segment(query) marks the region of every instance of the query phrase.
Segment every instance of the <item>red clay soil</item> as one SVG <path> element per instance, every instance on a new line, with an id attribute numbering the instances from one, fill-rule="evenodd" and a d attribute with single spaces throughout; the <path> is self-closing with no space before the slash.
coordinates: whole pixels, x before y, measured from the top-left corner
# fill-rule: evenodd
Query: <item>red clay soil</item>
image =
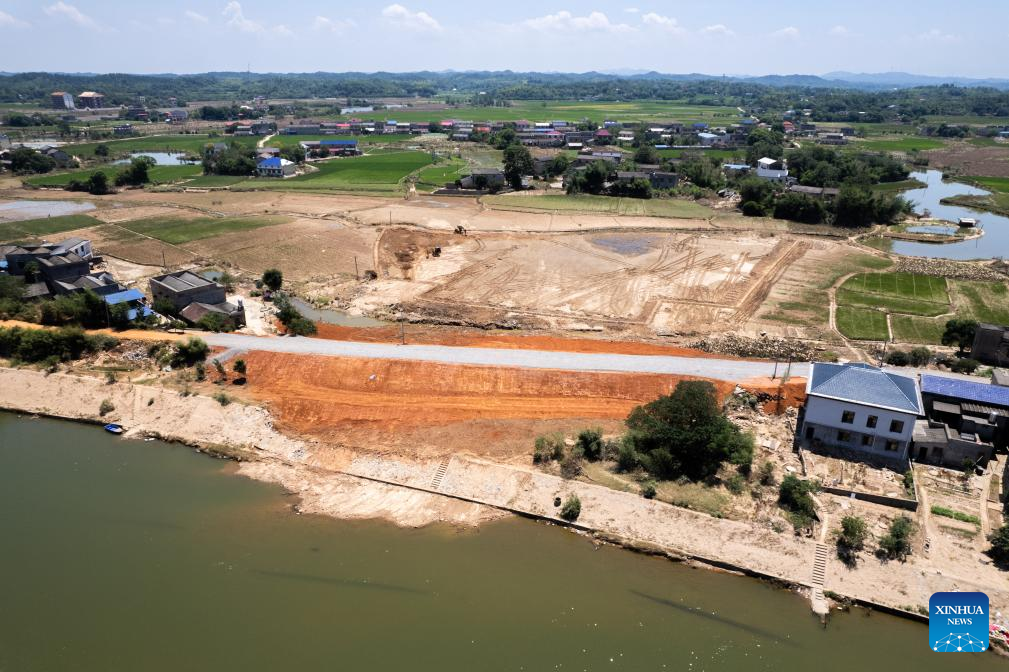
<path id="1" fill-rule="evenodd" d="M 806 397 L 806 379 L 801 377 L 791 378 L 784 384 L 780 379 L 773 380 L 769 378 L 762 378 L 752 378 L 741 382 L 740 387 L 751 392 L 769 394 L 772 398 L 762 404 L 762 410 L 769 414 L 781 414 L 788 408 L 799 408 L 804 404 Z"/>
<path id="2" fill-rule="evenodd" d="M 459 330 L 411 325 L 406 327 L 406 341 L 414 344 L 537 350 L 567 352 L 673 356 L 736 359 L 730 356 L 710 353 L 683 347 L 627 341 L 615 341 L 591 338 L 571 338 L 537 335 L 506 334 L 497 332 L 470 332 Z M 399 326 L 375 327 L 347 327 L 316 322 L 318 332 L 315 336 L 332 340 L 389 343 L 400 342 L 400 330 Z"/>

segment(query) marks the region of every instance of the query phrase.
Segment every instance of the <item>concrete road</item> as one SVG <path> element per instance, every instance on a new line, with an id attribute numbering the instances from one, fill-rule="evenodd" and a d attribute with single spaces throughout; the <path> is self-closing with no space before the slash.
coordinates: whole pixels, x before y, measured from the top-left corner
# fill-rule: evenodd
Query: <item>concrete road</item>
<path id="1" fill-rule="evenodd" d="M 236 334 L 206 334 L 201 336 L 211 345 L 233 349 L 374 359 L 387 359 L 427 361 L 449 364 L 588 371 L 649 373 L 696 376 L 728 381 L 737 381 L 760 376 L 771 376 L 775 368 L 774 362 L 744 361 L 708 358 L 590 353 L 578 353 L 531 350 L 355 342 L 299 337 L 260 337 Z M 806 376 L 809 366 L 804 363 L 792 363 L 791 376 Z M 778 375 L 782 374 L 785 367 L 784 362 L 778 366 Z"/>

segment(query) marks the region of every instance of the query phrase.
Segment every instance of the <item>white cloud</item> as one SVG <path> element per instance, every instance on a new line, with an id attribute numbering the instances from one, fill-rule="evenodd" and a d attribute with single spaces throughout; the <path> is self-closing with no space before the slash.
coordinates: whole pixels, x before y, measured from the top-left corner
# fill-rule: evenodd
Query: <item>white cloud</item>
<path id="1" fill-rule="evenodd" d="M 530 29 L 544 31 L 579 32 L 587 31 L 626 32 L 634 30 L 630 25 L 618 23 L 612 23 L 604 13 L 594 11 L 585 16 L 576 16 L 568 11 L 560 11 L 555 14 L 547 15 L 526 20 L 522 24 Z"/>
<path id="2" fill-rule="evenodd" d="M 793 26 L 788 26 L 783 28 L 772 33 L 772 36 L 780 38 L 784 38 L 793 39 L 798 37 L 800 33 L 799 29 Z"/>
<path id="3" fill-rule="evenodd" d="M 227 26 L 243 32 L 254 33 L 262 32 L 264 29 L 263 25 L 245 17 L 243 9 L 240 3 L 235 0 L 231 0 L 225 7 L 222 13 L 225 17 Z"/>
<path id="4" fill-rule="evenodd" d="M 312 25 L 313 30 L 320 31 L 327 31 L 335 33 L 342 33 L 356 26 L 355 22 L 349 19 L 345 20 L 335 20 L 322 16 L 316 16 Z"/>
<path id="5" fill-rule="evenodd" d="M 44 11 L 48 16 L 68 20 L 84 28 L 95 30 L 103 30 L 103 28 L 91 17 L 83 13 L 76 7 L 60 0 L 54 4 L 44 8 Z"/>
<path id="6" fill-rule="evenodd" d="M 950 43 L 960 42 L 960 37 L 956 35 L 948 33 L 944 33 L 938 29 L 934 28 L 917 36 L 918 41 L 950 44 Z"/>
<path id="7" fill-rule="evenodd" d="M 647 25 L 654 26 L 671 33 L 677 34 L 681 34 L 686 31 L 680 26 L 675 18 L 661 15 L 653 12 L 645 14 L 641 20 Z"/>
<path id="8" fill-rule="evenodd" d="M 846 26 L 840 25 L 835 25 L 828 31 L 830 35 L 842 37 L 850 34 Z"/>
<path id="9" fill-rule="evenodd" d="M 195 23 L 205 24 L 209 21 L 208 17 L 192 10 L 187 10 L 184 12 L 184 16 L 191 21 Z"/>
<path id="10" fill-rule="evenodd" d="M 704 27 L 700 32 L 704 35 L 717 35 L 729 37 L 735 36 L 735 32 L 723 24 L 715 24 Z"/>
<path id="11" fill-rule="evenodd" d="M 640 11 L 639 8 L 635 7 L 629 7 L 624 10 L 627 13 L 636 14 Z"/>
<path id="12" fill-rule="evenodd" d="M 157 17 L 156 22 L 161 26 L 171 26 L 176 23 L 175 19 L 167 17 Z"/>
<path id="13" fill-rule="evenodd" d="M 435 18 L 423 11 L 414 12 L 399 4 L 394 4 L 386 7 L 382 10 L 382 16 L 394 26 L 410 30 L 439 32 L 444 29 Z"/>
<path id="14" fill-rule="evenodd" d="M 0 27 L 9 27 L 20 28 L 29 27 L 28 23 L 20 20 L 6 12 L 0 11 Z"/>
<path id="15" fill-rule="evenodd" d="M 277 35 L 283 37 L 294 37 L 294 32 L 290 28 L 283 24 L 278 24 L 271 29 L 272 32 Z"/>

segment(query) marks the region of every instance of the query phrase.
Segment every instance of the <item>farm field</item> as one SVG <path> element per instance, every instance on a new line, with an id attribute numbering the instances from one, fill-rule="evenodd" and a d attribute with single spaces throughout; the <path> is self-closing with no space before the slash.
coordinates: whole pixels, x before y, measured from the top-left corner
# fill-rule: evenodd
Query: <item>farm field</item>
<path id="1" fill-rule="evenodd" d="M 736 158 L 745 158 L 746 153 L 745 149 L 730 150 L 726 149 L 707 149 L 700 147 L 686 149 L 667 149 L 657 150 L 658 155 L 665 158 L 679 158 L 685 156 L 693 156 L 698 155 L 706 157 L 714 157 L 724 160 L 728 160 Z"/>
<path id="2" fill-rule="evenodd" d="M 942 278 L 905 273 L 862 273 L 849 278 L 837 291 L 837 300 L 838 304 L 872 308 L 883 308 L 890 312 L 928 316 L 940 315 L 948 311 L 949 305 L 946 280 Z"/>
<path id="3" fill-rule="evenodd" d="M 497 196 L 486 196 L 481 201 L 494 209 L 563 212 L 586 212 L 600 214 L 629 215 L 677 218 L 708 218 L 714 216 L 714 211 L 707 207 L 691 201 L 676 199 L 640 199 L 587 195 L 572 196 L 562 195 L 527 195 L 506 194 Z"/>
<path id="4" fill-rule="evenodd" d="M 251 137 L 212 136 L 200 134 L 196 135 L 187 134 L 185 135 L 161 135 L 120 139 L 110 139 L 105 141 L 67 145 L 62 148 L 69 153 L 84 158 L 94 158 L 94 148 L 101 144 L 107 145 L 112 153 L 117 154 L 141 151 L 186 152 L 201 154 L 205 144 L 216 142 L 228 142 L 235 141 L 248 146 L 254 146 L 259 138 Z"/>
<path id="5" fill-rule="evenodd" d="M 622 102 L 546 101 L 514 101 L 511 107 L 462 107 L 439 110 L 424 110 L 398 109 L 352 114 L 356 118 L 374 120 L 394 119 L 398 121 L 414 122 L 447 119 L 461 119 L 477 121 L 509 121 L 526 120 L 534 122 L 559 120 L 572 121 L 589 118 L 599 123 L 607 119 L 626 121 L 645 120 L 671 120 L 684 122 L 733 123 L 739 119 L 739 111 L 732 107 L 692 105 L 676 101 L 639 100 Z"/>
<path id="6" fill-rule="evenodd" d="M 889 339 L 889 332 L 887 328 L 886 314 L 880 311 L 839 305 L 836 311 L 836 322 L 838 330 L 847 337 L 856 340 L 866 340 L 883 341 Z"/>
<path id="7" fill-rule="evenodd" d="M 282 223 L 284 218 L 264 216 L 260 217 L 201 217 L 190 219 L 184 219 L 169 217 L 153 217 L 118 223 L 118 226 L 132 232 L 157 239 L 170 244 L 180 244 L 240 231 L 246 231 Z"/>
<path id="8" fill-rule="evenodd" d="M 363 135 L 336 135 L 332 134 L 322 135 L 286 135 L 278 134 L 267 141 L 266 145 L 273 147 L 285 147 L 296 146 L 302 142 L 315 142 L 327 140 L 356 139 L 360 145 L 372 145 L 393 144 L 401 142 L 407 142 L 422 143 L 427 136 L 421 135 L 399 134 Z"/>
<path id="9" fill-rule="evenodd" d="M 452 182 L 470 172 L 465 162 L 453 158 L 450 162 L 431 165 L 417 173 L 417 190 L 422 191 L 432 191 L 448 182 Z"/>
<path id="10" fill-rule="evenodd" d="M 351 158 L 337 158 L 313 164 L 319 170 L 308 174 L 282 180 L 249 180 L 237 185 L 241 189 L 316 190 L 342 190 L 384 192 L 394 192 L 400 188 L 400 183 L 406 176 L 432 163 L 431 156 L 425 152 L 398 151 Z"/>
<path id="11" fill-rule="evenodd" d="M 99 221 L 88 215 L 78 214 L 30 220 L 7 222 L 0 222 L 0 241 L 12 241 L 47 236 L 53 234 L 99 225 Z"/>
<path id="12" fill-rule="evenodd" d="M 40 187 L 64 187 L 74 180 L 87 181 L 91 175 L 97 172 L 104 172 L 109 179 L 110 183 L 114 183 L 115 177 L 125 166 L 108 164 L 102 167 L 63 173 L 47 174 L 26 179 L 25 183 L 31 186 Z M 153 166 L 148 173 L 152 184 L 162 184 L 180 181 L 201 175 L 202 171 L 202 166 L 198 164 L 192 165 Z"/>
<path id="13" fill-rule="evenodd" d="M 846 147 L 850 149 L 860 149 L 878 151 L 909 152 L 914 151 L 923 151 L 937 149 L 944 147 L 946 143 L 941 140 L 923 137 L 911 136 L 912 137 L 892 138 L 886 137 L 857 140 Z"/>

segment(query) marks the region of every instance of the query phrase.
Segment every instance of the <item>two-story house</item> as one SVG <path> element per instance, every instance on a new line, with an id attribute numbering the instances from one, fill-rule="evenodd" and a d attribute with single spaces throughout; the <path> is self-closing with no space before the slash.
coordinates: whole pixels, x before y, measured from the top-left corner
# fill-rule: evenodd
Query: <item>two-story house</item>
<path id="1" fill-rule="evenodd" d="M 811 367 L 806 389 L 807 399 L 803 410 L 800 440 L 807 446 L 825 445 L 846 449 L 870 457 L 903 463 L 907 461 L 916 419 L 924 413 L 919 385 L 915 378 L 891 373 L 867 364 L 857 363 L 846 364 L 814 363 Z"/>

